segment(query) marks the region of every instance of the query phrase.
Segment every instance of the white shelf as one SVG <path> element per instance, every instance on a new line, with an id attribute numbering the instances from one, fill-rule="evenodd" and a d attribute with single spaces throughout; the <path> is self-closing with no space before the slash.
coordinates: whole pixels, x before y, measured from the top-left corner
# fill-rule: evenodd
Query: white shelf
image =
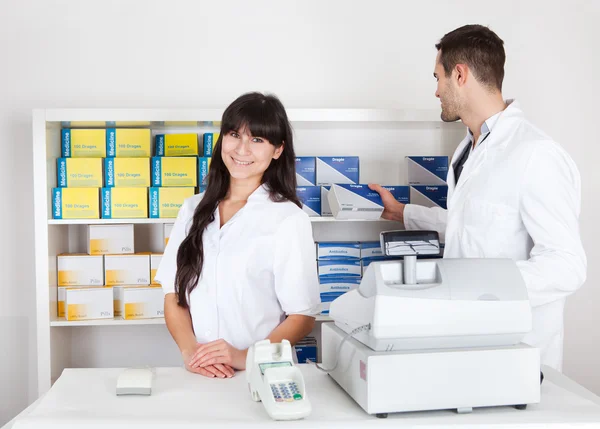
<path id="1" fill-rule="evenodd" d="M 211 122 L 217 122 L 221 120 L 224 109 L 49 109 L 44 111 L 46 122 L 72 122 L 75 127 L 78 122 L 98 123 L 109 121 L 114 122 L 127 122 L 134 126 L 136 121 L 141 126 L 152 126 L 171 122 L 175 125 Z M 342 122 L 369 123 L 384 122 L 389 123 L 398 122 L 428 122 L 444 124 L 440 119 L 440 109 L 286 109 L 290 121 L 298 123 L 329 123 Z"/>
<path id="2" fill-rule="evenodd" d="M 144 218 L 140 219 L 48 219 L 48 225 L 92 225 L 115 224 L 166 224 L 175 223 L 176 219 L 174 218 L 167 218 L 155 219 Z M 361 219 L 339 220 L 332 217 L 310 217 L 311 222 L 319 223 L 328 222 L 332 223 L 339 222 L 394 222 L 383 219 Z"/>
<path id="3" fill-rule="evenodd" d="M 49 322 L 51 327 L 80 326 L 112 326 L 135 325 L 164 325 L 165 322 L 164 318 L 145 319 L 133 320 L 125 320 L 121 318 L 89 320 L 83 321 L 68 321 L 61 317 L 59 320 Z M 316 321 L 322 322 L 333 321 L 330 317 L 326 315 L 316 315 Z"/>

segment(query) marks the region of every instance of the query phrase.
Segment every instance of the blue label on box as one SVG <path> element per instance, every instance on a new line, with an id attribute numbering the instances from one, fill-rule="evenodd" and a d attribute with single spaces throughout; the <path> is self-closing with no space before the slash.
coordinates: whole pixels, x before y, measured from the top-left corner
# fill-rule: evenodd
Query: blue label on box
<path id="1" fill-rule="evenodd" d="M 341 296 L 347 292 L 331 292 L 329 293 L 321 293 L 320 296 L 321 302 L 331 302 Z"/>
<path id="2" fill-rule="evenodd" d="M 161 158 L 159 157 L 153 157 L 152 160 L 152 177 L 151 182 L 152 180 L 152 186 L 158 186 L 158 187 L 162 186 L 162 169 Z"/>
<path id="3" fill-rule="evenodd" d="M 425 157 L 413 156 L 407 157 L 412 160 L 428 171 L 435 175 L 446 182 L 448 170 L 448 156 L 433 156 Z"/>
<path id="4" fill-rule="evenodd" d="M 359 184 L 359 157 L 350 156 L 348 157 L 317 157 L 316 167 L 317 169 L 317 185 L 325 185 L 345 183 Z"/>
<path id="5" fill-rule="evenodd" d="M 295 167 L 297 183 L 298 186 L 316 186 L 316 157 L 296 157 Z"/>
<path id="6" fill-rule="evenodd" d="M 62 129 L 61 134 L 61 156 L 64 157 L 71 157 L 71 130 L 69 129 Z"/>
<path id="7" fill-rule="evenodd" d="M 106 131 L 106 151 L 107 157 L 115 157 L 116 155 L 116 128 L 107 128 Z"/>
<path id="8" fill-rule="evenodd" d="M 111 193 L 111 189 L 109 188 L 102 188 L 101 193 L 102 191 L 102 200 L 101 198 L 102 204 L 102 218 L 105 219 L 111 219 L 112 217 L 112 211 L 111 200 L 112 198 Z"/>
<path id="9" fill-rule="evenodd" d="M 317 244 L 318 260 L 333 260 L 356 259 L 360 259 L 360 243 L 356 242 L 319 242 Z"/>
<path id="10" fill-rule="evenodd" d="M 300 346 L 296 345 L 295 347 L 298 363 L 306 363 L 307 361 L 316 362 L 317 358 L 317 346 L 313 345 L 314 346 Z"/>
<path id="11" fill-rule="evenodd" d="M 214 142 L 215 133 L 204 133 L 203 136 L 203 144 L 204 156 L 207 157 L 212 157 L 213 147 L 216 142 Z"/>
<path id="12" fill-rule="evenodd" d="M 330 260 L 328 261 L 318 261 L 319 278 L 334 277 L 361 277 L 361 265 L 360 260 Z"/>
<path id="13" fill-rule="evenodd" d="M 68 185 L 67 168 L 67 162 L 66 158 L 58 158 L 57 161 L 57 177 L 58 187 L 67 187 Z"/>
<path id="14" fill-rule="evenodd" d="M 410 186 L 382 186 L 386 189 L 391 192 L 395 199 L 399 202 L 404 204 L 408 204 L 410 200 Z"/>
<path id="15" fill-rule="evenodd" d="M 108 187 L 113 187 L 115 186 L 114 161 L 115 163 L 114 158 L 107 158 L 104 160 L 105 172 L 105 186 Z"/>
<path id="16" fill-rule="evenodd" d="M 62 219 L 62 189 L 58 188 L 54 188 L 52 192 L 53 216 L 54 219 Z"/>
<path id="17" fill-rule="evenodd" d="M 165 135 L 163 134 L 157 134 L 155 138 L 155 156 L 165 156 Z"/>
<path id="18" fill-rule="evenodd" d="M 320 187 L 316 186 L 307 186 L 305 187 L 300 187 L 296 188 L 297 195 L 303 205 L 303 210 L 309 214 L 309 216 L 321 216 L 321 191 Z"/>
<path id="19" fill-rule="evenodd" d="M 352 192 L 374 203 L 383 207 L 383 203 L 380 196 L 377 192 L 370 189 L 367 185 L 355 184 L 338 184 L 335 186 L 339 186 Z"/>
<path id="20" fill-rule="evenodd" d="M 443 209 L 447 209 L 447 196 L 448 186 L 434 186 L 420 185 L 416 185 L 412 187 L 419 192 L 435 204 Z"/>
<path id="21" fill-rule="evenodd" d="M 160 214 L 159 207 L 160 209 L 159 192 L 159 188 L 151 187 L 149 190 L 149 208 L 150 218 L 159 218 Z"/>
<path id="22" fill-rule="evenodd" d="M 199 157 L 198 160 L 198 186 L 206 186 L 207 182 L 206 180 L 208 176 L 209 170 L 209 164 L 210 158 L 208 157 Z"/>

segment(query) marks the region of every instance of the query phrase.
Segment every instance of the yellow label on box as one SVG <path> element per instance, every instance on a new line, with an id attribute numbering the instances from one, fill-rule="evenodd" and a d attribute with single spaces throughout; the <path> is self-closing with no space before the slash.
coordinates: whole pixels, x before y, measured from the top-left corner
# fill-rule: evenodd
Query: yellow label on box
<path id="1" fill-rule="evenodd" d="M 65 311 L 66 319 L 70 321 L 77 320 L 84 320 L 112 318 L 114 314 L 113 292 L 112 287 L 86 287 L 82 288 L 65 288 Z"/>
<path id="2" fill-rule="evenodd" d="M 150 285 L 150 258 L 148 254 L 137 254 L 135 255 L 105 255 L 105 281 L 106 285 Z"/>
<path id="3" fill-rule="evenodd" d="M 154 187 L 149 189 L 150 218 L 176 218 L 184 201 L 194 195 L 195 188 L 191 187 L 172 187 L 168 188 Z"/>
<path id="4" fill-rule="evenodd" d="M 114 153 L 111 149 L 111 142 L 109 139 L 108 144 L 109 156 L 124 157 L 151 157 L 151 133 L 150 129 L 138 129 L 116 128 L 116 137 L 114 145 Z"/>
<path id="5" fill-rule="evenodd" d="M 105 161 L 105 183 L 106 187 L 150 187 L 150 158 L 139 158 L 129 157 L 127 158 L 107 158 Z"/>
<path id="6" fill-rule="evenodd" d="M 99 188 L 54 188 L 52 191 L 52 197 L 53 219 L 98 219 L 100 213 L 99 192 Z"/>
<path id="7" fill-rule="evenodd" d="M 152 160 L 152 186 L 159 187 L 195 187 L 197 183 L 197 157 L 154 157 Z"/>
<path id="8" fill-rule="evenodd" d="M 57 256 L 58 286 L 69 286 L 104 285 L 104 273 L 103 260 L 102 256 L 94 256 L 78 254 L 63 254 Z"/>
<path id="9" fill-rule="evenodd" d="M 97 188 L 102 186 L 103 182 L 103 175 L 102 166 L 103 160 L 100 158 L 57 158 L 57 183 L 59 187 L 88 187 Z"/>
<path id="10" fill-rule="evenodd" d="M 106 129 L 71 129 L 69 130 L 63 130 L 63 156 L 78 157 L 87 157 L 102 158 L 106 156 Z M 68 133 L 68 137 L 64 137 L 66 133 Z"/>
<path id="11" fill-rule="evenodd" d="M 155 137 L 156 156 L 178 157 L 179 156 L 196 156 L 199 154 L 198 145 L 198 138 L 197 134 L 193 134 L 160 134 Z"/>
<path id="12" fill-rule="evenodd" d="M 161 286 L 151 286 L 147 287 L 124 287 L 122 293 L 121 299 L 122 311 L 122 315 L 125 320 L 132 320 L 149 318 L 164 317 L 164 295 Z"/>
<path id="13" fill-rule="evenodd" d="M 102 188 L 102 219 L 108 219 L 148 218 L 148 195 L 147 188 Z"/>
<path id="14" fill-rule="evenodd" d="M 88 254 L 93 255 L 116 254 L 134 254 L 134 224 L 117 224 L 115 225 L 89 225 L 87 229 Z"/>

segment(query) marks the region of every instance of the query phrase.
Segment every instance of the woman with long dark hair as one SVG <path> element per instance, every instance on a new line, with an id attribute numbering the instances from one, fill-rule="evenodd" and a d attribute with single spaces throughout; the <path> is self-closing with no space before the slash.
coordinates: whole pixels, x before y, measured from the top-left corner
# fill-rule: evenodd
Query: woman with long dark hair
<path id="1" fill-rule="evenodd" d="M 311 224 L 296 195 L 295 158 L 291 128 L 284 107 L 275 96 L 250 93 L 237 98 L 223 113 L 221 131 L 213 152 L 206 191 L 185 201 L 181 208 L 156 276 L 165 293 L 165 317 L 167 326 L 180 350 L 187 370 L 211 377 L 232 377 L 235 369 L 245 369 L 247 348 L 265 337 L 276 343 L 286 338 L 294 345 L 312 330 L 320 302 L 315 253 Z"/>

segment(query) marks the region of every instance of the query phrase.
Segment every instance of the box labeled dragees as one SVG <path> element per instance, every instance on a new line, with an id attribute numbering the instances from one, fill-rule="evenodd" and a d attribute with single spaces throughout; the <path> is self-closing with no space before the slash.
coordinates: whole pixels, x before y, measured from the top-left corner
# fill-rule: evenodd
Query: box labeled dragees
<path id="1" fill-rule="evenodd" d="M 118 128 L 108 128 L 106 131 L 106 143 L 107 147 L 106 152 L 106 157 L 144 157 L 149 158 L 151 155 L 151 133 L 150 129 Z"/>
<path id="2" fill-rule="evenodd" d="M 52 211 L 54 219 L 98 219 L 100 214 L 99 188 L 54 188 L 52 191 Z"/>
<path id="3" fill-rule="evenodd" d="M 195 189 L 192 187 L 172 187 L 168 188 L 156 187 L 149 188 L 149 196 L 150 218 L 176 218 L 184 201 L 194 195 Z"/>
<path id="4" fill-rule="evenodd" d="M 57 158 L 57 183 L 58 187 L 86 187 L 97 188 L 101 187 L 103 182 L 102 167 L 102 158 Z"/>
<path id="5" fill-rule="evenodd" d="M 406 159 L 408 182 L 409 185 L 446 185 L 448 170 L 448 156 L 408 156 Z"/>
<path id="6" fill-rule="evenodd" d="M 372 190 L 366 185 L 360 184 L 356 185 L 348 184 L 333 184 L 328 195 L 329 204 L 333 214 L 336 219 L 379 219 L 384 209 L 383 203 L 380 196 L 377 192 Z"/>
<path id="7" fill-rule="evenodd" d="M 58 286 L 65 286 L 100 285 L 104 285 L 104 268 L 102 256 L 94 256 L 83 254 L 59 254 L 57 258 Z"/>
<path id="8" fill-rule="evenodd" d="M 447 208 L 447 198 L 448 186 L 432 186 L 420 185 L 418 186 L 411 186 L 410 199 L 410 203 L 428 207 L 439 207 L 445 209 Z"/>
<path id="9" fill-rule="evenodd" d="M 316 186 L 307 186 L 303 187 L 297 187 L 296 189 L 297 195 L 302 204 L 302 208 L 308 215 L 312 217 L 316 217 L 320 216 L 321 210 L 321 191 L 320 187 Z"/>
<path id="10" fill-rule="evenodd" d="M 61 134 L 61 156 L 69 158 L 84 157 L 102 158 L 106 157 L 106 129 L 62 129 Z"/>
<path id="11" fill-rule="evenodd" d="M 328 186 L 334 184 L 359 184 L 359 158 L 354 156 L 340 156 L 338 157 L 316 157 L 316 185 L 324 185 Z"/>
<path id="12" fill-rule="evenodd" d="M 410 186 L 382 186 L 383 188 L 388 190 L 394 197 L 397 201 L 404 204 L 408 204 L 410 201 Z"/>
<path id="13" fill-rule="evenodd" d="M 296 174 L 297 186 L 301 187 L 308 186 L 315 186 L 317 181 L 316 178 L 316 157 L 296 157 L 296 161 L 295 165 L 296 169 Z"/>
<path id="14" fill-rule="evenodd" d="M 101 192 L 102 204 L 102 218 L 107 219 L 148 218 L 148 192 L 147 188 L 131 187 L 122 187 L 118 188 L 102 188 Z"/>
<path id="15" fill-rule="evenodd" d="M 66 288 L 64 291 L 65 301 L 65 318 L 70 321 L 82 320 L 105 319 L 114 318 L 114 312 L 113 291 L 112 287 L 103 286 L 99 287 Z"/>
<path id="16" fill-rule="evenodd" d="M 157 134 L 155 137 L 155 156 L 179 157 L 180 156 L 195 156 L 199 155 L 198 146 L 198 135 L 194 133 L 187 133 L 185 134 Z"/>
<path id="17" fill-rule="evenodd" d="M 196 187 L 197 183 L 197 160 L 193 157 L 153 157 L 151 162 L 152 166 L 151 175 L 151 183 L 153 187 Z"/>
<path id="18" fill-rule="evenodd" d="M 105 283 L 110 286 L 119 285 L 150 285 L 150 254 L 134 254 L 132 255 L 105 255 Z"/>
<path id="19" fill-rule="evenodd" d="M 134 254 L 134 224 L 118 224 L 116 225 L 89 225 L 87 228 L 87 253 L 91 255 L 120 254 Z"/>
<path id="20" fill-rule="evenodd" d="M 126 158 L 106 158 L 104 163 L 105 177 L 105 183 L 106 187 L 150 187 L 150 158 L 142 158 L 128 157 Z"/>

